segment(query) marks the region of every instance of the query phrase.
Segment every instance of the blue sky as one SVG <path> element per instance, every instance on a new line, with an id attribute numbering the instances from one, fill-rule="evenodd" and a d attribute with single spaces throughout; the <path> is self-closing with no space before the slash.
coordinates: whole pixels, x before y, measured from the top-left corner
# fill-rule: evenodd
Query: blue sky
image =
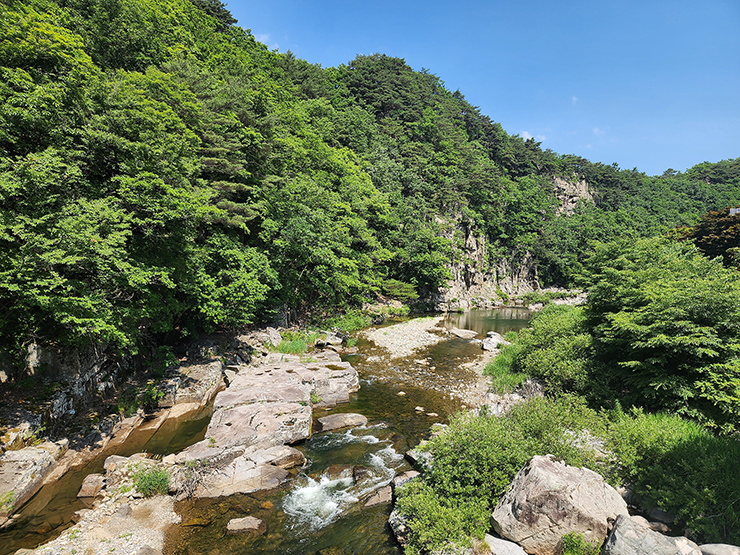
<path id="1" fill-rule="evenodd" d="M 538 0 L 449 1 L 353 0 L 233 0 L 226 4 L 231 13 L 262 42 L 281 52 L 292 51 L 297 57 L 328 67 L 348 62 L 358 54 L 381 53 L 402 58 L 415 70 L 427 69 L 442 79 L 451 91 L 459 89 L 470 102 L 512 134 L 535 137 L 545 147 L 562 154 L 575 154 L 593 160 L 655 175 L 669 168 L 682 171 L 700 162 L 740 157 L 740 0 L 624 0 L 619 2 Z"/>

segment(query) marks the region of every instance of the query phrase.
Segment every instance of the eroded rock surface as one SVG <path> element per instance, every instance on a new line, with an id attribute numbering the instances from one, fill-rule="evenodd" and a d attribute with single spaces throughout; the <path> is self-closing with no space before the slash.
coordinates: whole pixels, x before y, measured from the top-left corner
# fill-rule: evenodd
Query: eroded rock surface
<path id="1" fill-rule="evenodd" d="M 627 505 L 614 488 L 608 485 L 600 475 L 588 469 L 567 466 L 551 455 L 535 457 L 517 473 L 508 490 L 493 512 L 492 520 L 495 531 L 504 538 L 516 542 L 532 555 L 554 555 L 562 536 L 570 532 L 581 533 L 586 541 L 601 543 L 607 535 L 609 519 L 613 519 L 620 515 L 627 517 Z"/>
<path id="2" fill-rule="evenodd" d="M 668 537 L 641 525 L 625 515 L 620 515 L 616 520 L 612 529 L 605 541 L 602 550 L 602 555 L 703 555 L 697 545 L 684 537 Z"/>
<path id="3" fill-rule="evenodd" d="M 338 413 L 323 417 L 318 419 L 316 431 L 321 432 L 331 431 L 348 427 L 365 426 L 368 422 L 368 418 L 360 414 L 352 413 Z"/>

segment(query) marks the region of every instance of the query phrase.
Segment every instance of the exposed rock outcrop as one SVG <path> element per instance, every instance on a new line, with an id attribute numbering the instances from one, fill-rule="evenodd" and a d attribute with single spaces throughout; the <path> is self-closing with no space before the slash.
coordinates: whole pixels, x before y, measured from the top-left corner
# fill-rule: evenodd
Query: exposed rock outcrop
<path id="1" fill-rule="evenodd" d="M 587 541 L 601 543 L 607 535 L 609 520 L 621 515 L 628 516 L 626 504 L 619 494 L 598 474 L 588 469 L 568 466 L 557 460 L 553 455 L 535 457 L 517 473 L 508 490 L 499 502 L 492 515 L 492 523 L 497 533 L 503 537 L 517 543 L 532 555 L 554 555 L 563 535 L 572 532 L 581 533 Z"/>
<path id="2" fill-rule="evenodd" d="M 565 179 L 561 177 L 554 177 L 553 183 L 556 196 L 560 202 L 558 209 L 558 214 L 569 214 L 573 213 L 579 202 L 584 201 L 593 204 L 593 197 L 589 190 L 588 184 L 584 179 L 580 179 L 574 176 L 570 179 Z"/>

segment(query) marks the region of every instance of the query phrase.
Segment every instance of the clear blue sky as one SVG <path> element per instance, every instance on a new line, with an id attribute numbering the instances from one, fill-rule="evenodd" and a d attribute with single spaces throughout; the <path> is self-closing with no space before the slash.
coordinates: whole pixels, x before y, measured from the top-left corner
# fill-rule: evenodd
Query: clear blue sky
<path id="1" fill-rule="evenodd" d="M 381 53 L 402 58 L 415 70 L 427 69 L 442 79 L 450 91 L 459 89 L 470 102 L 512 134 L 535 137 L 545 147 L 562 154 L 576 154 L 592 160 L 658 175 L 668 168 L 682 171 L 700 162 L 740 157 L 740 0 L 628 0 L 609 2 L 594 0 L 489 0 L 411 0 L 232 0 L 226 5 L 242 27 L 250 29 L 260 41 L 281 52 L 292 51 L 297 57 L 328 67 L 348 62 L 358 54 Z"/>

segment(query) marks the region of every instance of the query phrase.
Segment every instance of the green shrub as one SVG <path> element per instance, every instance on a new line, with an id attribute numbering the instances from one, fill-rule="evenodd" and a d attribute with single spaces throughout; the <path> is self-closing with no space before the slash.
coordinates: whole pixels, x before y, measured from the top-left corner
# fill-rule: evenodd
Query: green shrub
<path id="1" fill-rule="evenodd" d="M 582 535 L 574 532 L 570 532 L 562 537 L 561 541 L 562 555 L 599 555 L 601 547 L 596 543 L 587 542 Z"/>
<path id="2" fill-rule="evenodd" d="M 150 497 L 159 494 L 164 495 L 168 493 L 170 477 L 168 472 L 165 469 L 153 467 L 138 469 L 133 476 L 134 485 L 138 491 L 146 497 Z"/>
<path id="3" fill-rule="evenodd" d="M 609 434 L 609 446 L 620 462 L 617 472 L 617 480 L 632 483 L 637 493 L 662 509 L 675 515 L 679 524 L 693 530 L 696 539 L 709 542 L 740 544 L 740 443 L 736 439 L 714 436 L 698 424 L 675 415 L 646 413 L 634 408 L 630 414 L 613 411 Z"/>
<path id="4" fill-rule="evenodd" d="M 533 399 L 515 407 L 503 417 L 472 417 L 464 415 L 453 418 L 448 429 L 424 447 L 434 456 L 434 464 L 411 486 L 402 490 L 399 499 L 398 509 L 409 521 L 411 553 L 440 549 L 448 539 L 457 542 L 466 537 L 481 537 L 488 530 L 489 520 L 478 515 L 485 513 L 488 517 L 499 496 L 503 494 L 513 477 L 532 456 L 551 453 L 576 466 L 596 467 L 595 456 L 589 449 L 578 447 L 565 430 L 580 432 L 587 429 L 592 437 L 602 437 L 606 430 L 595 412 L 587 408 L 582 400 L 574 397 L 565 397 L 559 400 Z"/>
<path id="5" fill-rule="evenodd" d="M 370 326 L 372 322 L 370 316 L 361 310 L 349 310 L 343 314 L 337 315 L 326 320 L 319 327 L 331 329 L 336 328 L 346 333 L 350 333 Z"/>

